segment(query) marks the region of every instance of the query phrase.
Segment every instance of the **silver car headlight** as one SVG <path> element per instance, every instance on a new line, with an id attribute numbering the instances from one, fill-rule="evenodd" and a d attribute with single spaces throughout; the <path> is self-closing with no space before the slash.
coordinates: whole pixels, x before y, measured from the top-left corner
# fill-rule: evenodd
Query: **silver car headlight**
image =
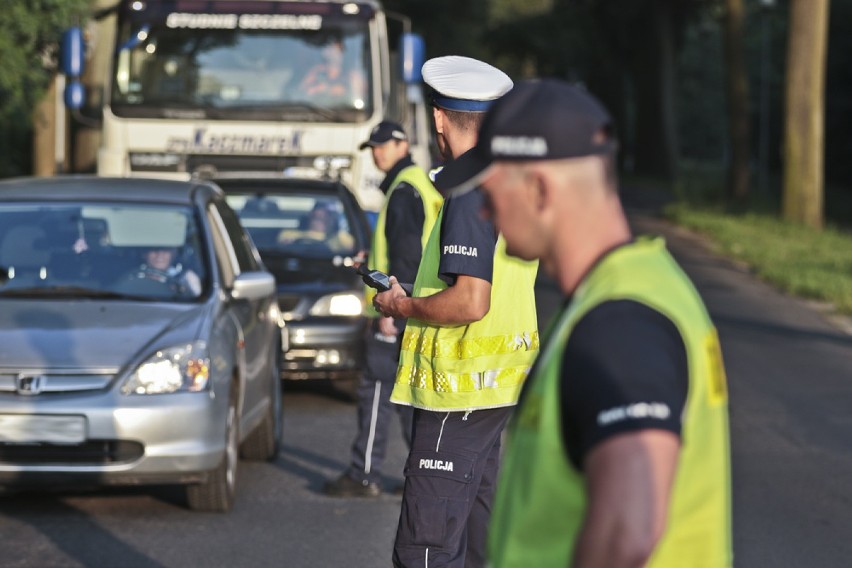
<path id="1" fill-rule="evenodd" d="M 363 295 L 351 292 L 326 295 L 318 299 L 310 309 L 309 314 L 313 316 L 358 316 L 363 313 L 364 305 Z"/>
<path id="2" fill-rule="evenodd" d="M 161 394 L 179 392 L 196 392 L 204 390 L 208 384 L 210 373 L 210 361 L 205 341 L 197 341 L 192 343 L 159 350 L 139 366 L 122 387 L 122 394 Z"/>

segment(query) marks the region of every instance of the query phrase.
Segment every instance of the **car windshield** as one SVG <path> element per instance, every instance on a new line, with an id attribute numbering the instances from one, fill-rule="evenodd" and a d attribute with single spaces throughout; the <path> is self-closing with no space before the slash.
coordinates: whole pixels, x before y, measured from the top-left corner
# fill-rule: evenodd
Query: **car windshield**
<path id="1" fill-rule="evenodd" d="M 190 208 L 181 206 L 132 204 L 126 203 L 1 203 L 0 208 L 0 297 L 64 297 L 123 298 L 164 301 L 191 301 L 202 296 L 207 286 L 207 272 L 197 224 Z"/>
<path id="2" fill-rule="evenodd" d="M 243 225 L 249 232 L 261 253 L 275 252 L 312 257 L 351 255 L 356 252 L 356 241 L 352 228 L 352 224 L 340 199 L 333 195 L 285 194 L 262 193 L 258 194 L 231 194 L 227 196 L 228 203 L 238 214 Z"/>

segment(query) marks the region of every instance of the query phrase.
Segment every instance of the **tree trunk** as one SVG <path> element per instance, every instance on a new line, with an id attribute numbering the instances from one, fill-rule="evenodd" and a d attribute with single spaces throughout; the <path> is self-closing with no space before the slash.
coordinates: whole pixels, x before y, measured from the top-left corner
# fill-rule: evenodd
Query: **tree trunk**
<path id="1" fill-rule="evenodd" d="M 748 100 L 748 80 L 744 55 L 744 15 L 743 0 L 726 0 L 725 37 L 726 79 L 728 110 L 728 126 L 731 157 L 728 172 L 728 182 L 727 193 L 729 199 L 741 203 L 747 200 L 749 193 L 750 132 Z"/>
<path id="2" fill-rule="evenodd" d="M 783 212 L 785 219 L 819 228 L 823 227 L 824 133 L 824 107 L 825 73 L 828 28 L 829 0 L 791 0 L 786 79 Z"/>
<path id="3" fill-rule="evenodd" d="M 674 180 L 677 175 L 679 157 L 675 97 L 675 78 L 676 56 L 672 6 L 668 0 L 650 0 L 650 9 L 642 22 L 636 22 L 645 30 L 642 41 L 635 47 L 631 65 L 636 107 L 636 169 L 637 173 Z"/>
<path id="4" fill-rule="evenodd" d="M 57 129 L 59 120 L 66 120 L 65 114 L 57 115 L 57 78 L 55 75 L 41 101 L 39 101 L 33 113 L 33 175 L 40 176 L 50 176 L 60 173 L 56 170 L 64 170 L 64 163 L 58 163 L 62 158 L 57 155 L 57 138 L 66 130 L 62 128 Z M 64 138 L 60 143 L 65 144 Z"/>

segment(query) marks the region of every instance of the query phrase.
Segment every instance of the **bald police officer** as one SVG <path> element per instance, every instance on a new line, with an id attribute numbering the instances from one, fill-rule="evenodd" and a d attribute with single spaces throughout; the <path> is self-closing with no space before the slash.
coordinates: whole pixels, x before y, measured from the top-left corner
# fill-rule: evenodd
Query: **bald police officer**
<path id="1" fill-rule="evenodd" d="M 495 568 L 590 566 L 624 566 L 725 568 L 732 565 L 730 464 L 726 381 L 717 333 L 697 292 L 659 237 L 633 237 L 618 196 L 614 164 L 616 147 L 612 122 L 604 107 L 585 91 L 556 80 L 523 82 L 491 108 L 484 121 L 467 172 L 447 171 L 457 181 L 468 177 L 481 184 L 510 253 L 526 259 L 538 258 L 569 300 L 555 319 L 512 422 L 489 535 L 489 560 Z"/>
<path id="2" fill-rule="evenodd" d="M 409 318 L 403 339 L 392 402 L 415 407 L 412 446 L 405 469 L 406 480 L 393 560 L 396 567 L 484 567 L 486 533 L 499 462 L 501 433 L 539 347 L 534 292 L 537 263 L 510 259 L 492 223 L 481 216 L 482 193 L 473 191 L 458 197 L 447 198 L 426 246 L 410 298 L 398 284 L 375 298 L 374 305 L 386 316 Z M 489 64 L 465 57 L 451 56 L 428 60 L 422 69 L 425 82 L 432 88 L 433 116 L 440 150 L 447 161 L 463 161 L 474 144 L 482 116 L 489 106 L 513 87 L 510 78 Z M 439 190 L 446 181 L 439 173 L 435 183 Z"/>

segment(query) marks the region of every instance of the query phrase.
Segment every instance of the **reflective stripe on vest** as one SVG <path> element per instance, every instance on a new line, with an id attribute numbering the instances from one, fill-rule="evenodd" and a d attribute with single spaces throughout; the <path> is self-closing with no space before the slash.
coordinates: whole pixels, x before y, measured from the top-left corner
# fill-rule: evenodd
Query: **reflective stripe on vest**
<path id="1" fill-rule="evenodd" d="M 443 201 L 443 197 L 434 187 L 427 174 L 415 164 L 401 170 L 392 182 L 377 219 L 372 241 L 369 259 L 369 268 L 387 273 L 389 269 L 387 238 L 385 233 L 387 210 L 391 195 L 401 183 L 408 183 L 419 193 L 424 210 L 424 222 L 421 234 L 421 252 L 425 247 Z M 365 287 L 365 300 L 367 316 L 378 317 L 378 312 L 372 307 L 372 300 L 377 291 L 369 287 Z"/>
<path id="2" fill-rule="evenodd" d="M 586 480 L 567 458 L 562 437 L 563 412 L 561 406 L 562 354 L 572 331 L 584 315 L 603 302 L 627 299 L 641 303 L 665 315 L 678 329 L 686 347 L 689 364 L 689 391 L 683 415 L 682 438 L 677 473 L 672 487 L 666 529 L 649 562 L 649 567 L 684 567 L 718 568 L 732 566 L 730 467 L 726 386 L 717 334 L 694 287 L 666 250 L 662 239 L 642 239 L 616 250 L 603 259 L 581 283 L 568 309 L 547 336 L 537 369 L 512 420 L 489 528 L 489 560 L 494 568 L 569 566 L 586 511 Z"/>
<path id="3" fill-rule="evenodd" d="M 490 309 L 483 319 L 468 325 L 448 326 L 431 325 L 413 318 L 408 321 L 401 345 L 400 362 L 391 401 L 431 410 L 465 410 L 515 405 L 522 384 L 538 352 L 539 346 L 534 290 L 537 263 L 524 261 L 506 256 L 504 239 L 497 239 L 494 255 L 494 267 Z M 413 293 L 414 297 L 430 296 L 448 287 L 437 275 L 440 259 L 440 230 L 443 213 L 442 208 L 424 251 Z"/>

